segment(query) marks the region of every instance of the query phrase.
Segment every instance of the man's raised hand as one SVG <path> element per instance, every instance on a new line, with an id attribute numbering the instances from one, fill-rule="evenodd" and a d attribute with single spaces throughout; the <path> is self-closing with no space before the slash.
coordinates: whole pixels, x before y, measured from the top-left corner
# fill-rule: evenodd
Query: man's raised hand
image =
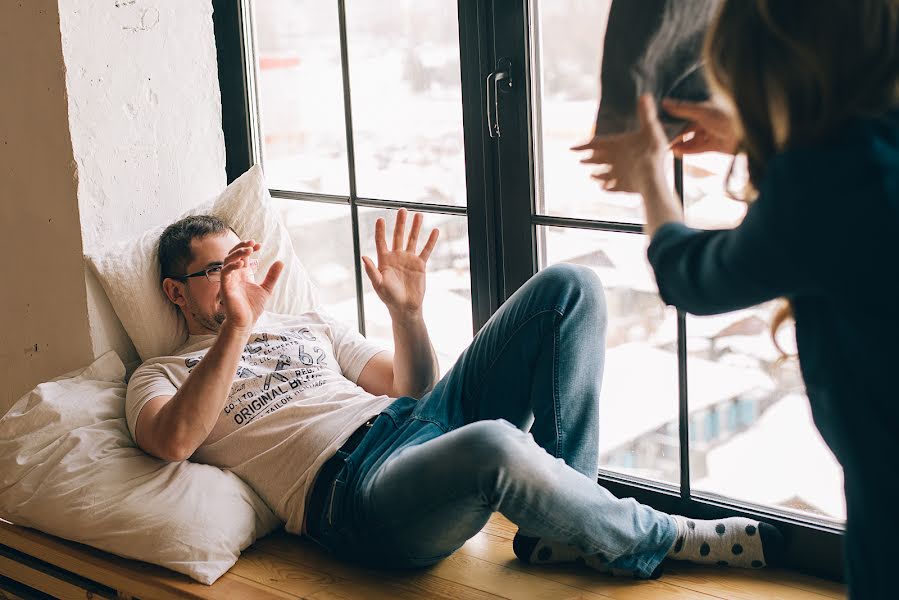
<path id="1" fill-rule="evenodd" d="M 419 212 L 414 215 L 410 232 L 406 240 L 405 231 L 407 213 L 406 209 L 400 209 L 397 214 L 392 239 L 392 247 L 388 248 L 386 238 L 386 225 L 383 218 L 377 219 L 375 227 L 375 242 L 377 254 L 377 265 L 367 256 L 362 257 L 365 269 L 375 291 L 393 315 L 420 313 L 425 293 L 426 265 L 439 237 L 439 229 L 432 230 L 420 253 L 417 248 L 422 222 L 422 216 Z"/>
<path id="2" fill-rule="evenodd" d="M 226 319 L 225 324 L 243 331 L 249 332 L 263 311 L 281 274 L 284 264 L 280 261 L 275 261 L 269 269 L 262 283 L 257 284 L 249 267 L 252 254 L 260 249 L 261 245 L 253 240 L 245 240 L 233 247 L 223 262 L 221 274 L 220 295 Z"/>

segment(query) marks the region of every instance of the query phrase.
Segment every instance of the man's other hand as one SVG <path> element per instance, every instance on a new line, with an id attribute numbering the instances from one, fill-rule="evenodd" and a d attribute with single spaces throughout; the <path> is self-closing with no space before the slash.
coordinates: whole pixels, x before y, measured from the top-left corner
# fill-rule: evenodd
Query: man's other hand
<path id="1" fill-rule="evenodd" d="M 367 256 L 362 257 L 366 272 L 378 296 L 385 304 L 393 316 L 405 316 L 420 313 L 425 293 L 426 264 L 437 242 L 439 230 L 432 230 L 421 252 L 416 252 L 423 218 L 419 212 L 414 215 L 410 232 L 406 240 L 405 233 L 407 213 L 406 209 L 400 209 L 397 214 L 392 239 L 392 247 L 388 249 L 386 238 L 386 225 L 383 218 L 377 219 L 375 227 L 375 240 L 377 255 L 377 265 Z"/>

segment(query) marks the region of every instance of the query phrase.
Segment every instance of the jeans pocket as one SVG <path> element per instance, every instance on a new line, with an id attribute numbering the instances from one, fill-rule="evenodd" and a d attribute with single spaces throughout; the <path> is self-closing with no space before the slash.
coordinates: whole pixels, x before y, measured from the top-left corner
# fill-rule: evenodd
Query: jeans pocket
<path id="1" fill-rule="evenodd" d="M 325 507 L 325 525 L 330 529 L 338 528 L 341 524 L 344 511 L 344 504 L 346 492 L 346 481 L 342 477 L 338 477 L 333 484 L 326 500 Z"/>

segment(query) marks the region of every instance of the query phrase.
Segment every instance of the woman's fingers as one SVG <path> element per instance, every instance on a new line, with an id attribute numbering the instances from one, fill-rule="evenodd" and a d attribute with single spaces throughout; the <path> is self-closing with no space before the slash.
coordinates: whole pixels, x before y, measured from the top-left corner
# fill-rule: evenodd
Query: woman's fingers
<path id="1" fill-rule="evenodd" d="M 591 178 L 599 182 L 604 189 L 608 191 L 616 191 L 617 187 L 617 176 L 610 170 L 608 171 L 591 173 Z"/>
<path id="2" fill-rule="evenodd" d="M 570 150 L 575 151 L 583 151 L 592 149 L 596 138 L 594 138 L 583 144 L 571 147 Z"/>
<path id="3" fill-rule="evenodd" d="M 686 155 L 706 152 L 710 150 L 707 146 L 706 142 L 700 142 L 694 139 L 687 142 L 684 142 L 674 146 L 671 149 L 676 158 L 681 158 Z"/>
<path id="4" fill-rule="evenodd" d="M 692 138 L 675 142 L 671 147 L 672 152 L 679 158 L 686 154 L 691 154 L 705 152 L 715 149 L 714 148 L 708 135 L 701 131 L 697 131 Z"/>
<path id="5" fill-rule="evenodd" d="M 717 107 L 707 101 L 701 102 L 692 102 L 677 100 L 670 98 L 666 98 L 662 100 L 662 108 L 668 113 L 675 117 L 694 122 L 700 122 L 706 119 Z"/>

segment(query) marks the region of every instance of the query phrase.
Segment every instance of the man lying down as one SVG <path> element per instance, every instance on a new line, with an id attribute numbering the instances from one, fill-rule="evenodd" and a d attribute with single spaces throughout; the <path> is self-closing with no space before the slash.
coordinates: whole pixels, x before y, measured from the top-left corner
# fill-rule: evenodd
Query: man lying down
<path id="1" fill-rule="evenodd" d="M 740 517 L 703 521 L 664 513 L 629 499 L 618 499 L 597 483 L 599 402 L 605 344 L 606 314 L 602 285 L 591 269 L 561 264 L 542 270 L 503 304 L 443 378 L 438 379 L 438 367 L 422 314 L 427 261 L 439 238 L 435 229 L 420 246 L 421 215 L 416 214 L 406 235 L 407 212 L 400 210 L 389 246 L 382 218 L 375 223 L 376 261 L 364 257 L 365 271 L 392 318 L 394 352 L 385 351 L 319 309 L 295 317 L 264 311 L 284 266 L 278 261 L 263 275 L 252 257 L 264 241 L 242 239 L 225 223 L 212 216 L 191 216 L 169 226 L 158 241 L 162 289 L 185 318 L 190 337 L 173 355 L 148 360 L 132 375 L 127 392 L 127 421 L 140 448 L 167 461 L 191 460 L 230 470 L 247 482 L 286 524 L 287 532 L 305 535 L 340 558 L 373 566 L 408 567 L 431 565 L 448 556 L 481 530 L 495 510 L 519 526 L 512 548 L 524 563 L 580 562 L 599 571 L 642 578 L 658 578 L 664 558 L 758 569 L 779 559 L 784 539 L 772 525 Z"/>

